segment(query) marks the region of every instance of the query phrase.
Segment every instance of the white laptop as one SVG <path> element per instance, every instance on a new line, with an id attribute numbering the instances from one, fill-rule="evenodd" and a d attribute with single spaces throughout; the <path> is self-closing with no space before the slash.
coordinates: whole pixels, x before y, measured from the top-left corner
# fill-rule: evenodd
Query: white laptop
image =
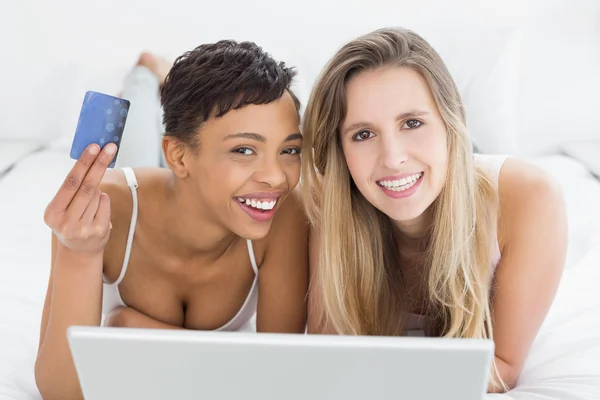
<path id="1" fill-rule="evenodd" d="M 214 400 L 403 400 L 482 400 L 486 392 L 494 346 L 491 340 L 396 337 L 360 337 L 316 335 L 156 330 L 98 327 L 71 327 L 68 331 L 68 339 L 84 397 L 88 400 L 135 400 L 182 400 L 191 399 Z"/>

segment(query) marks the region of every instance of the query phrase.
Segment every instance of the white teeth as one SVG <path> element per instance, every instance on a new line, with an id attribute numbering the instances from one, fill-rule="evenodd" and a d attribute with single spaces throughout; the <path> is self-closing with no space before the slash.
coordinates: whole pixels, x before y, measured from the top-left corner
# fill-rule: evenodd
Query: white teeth
<path id="1" fill-rule="evenodd" d="M 379 181 L 379 185 L 393 191 L 402 191 L 408 189 L 413 186 L 422 175 L 422 173 L 418 173 L 413 175 L 402 178 L 398 180 L 393 180 Z"/>
<path id="2" fill-rule="evenodd" d="M 255 199 L 246 199 L 239 197 L 236 199 L 241 203 L 251 207 L 263 210 L 269 210 L 273 209 L 276 204 L 277 200 L 278 199 L 270 200 L 272 201 L 267 200 L 263 200 L 263 201 Z"/>

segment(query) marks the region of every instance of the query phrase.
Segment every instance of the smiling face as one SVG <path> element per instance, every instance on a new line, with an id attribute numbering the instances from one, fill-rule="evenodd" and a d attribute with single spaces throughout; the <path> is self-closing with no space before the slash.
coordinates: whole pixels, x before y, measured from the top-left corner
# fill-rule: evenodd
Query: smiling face
<path id="1" fill-rule="evenodd" d="M 187 159 L 186 163 L 196 196 L 200 196 L 204 206 L 209 208 L 211 215 L 220 223 L 239 236 L 249 239 L 259 239 L 266 236 L 275 213 L 281 203 L 297 184 L 299 180 L 301 163 L 300 154 L 302 138 L 299 132 L 299 123 L 297 110 L 291 95 L 286 91 L 280 99 L 264 105 L 249 105 L 237 110 L 232 110 L 219 118 L 211 118 L 204 123 L 199 131 L 198 148 Z"/>
<path id="2" fill-rule="evenodd" d="M 360 192 L 370 203 L 392 219 L 404 232 L 419 231 L 424 228 L 424 214 L 441 192 L 445 182 L 448 161 L 447 136 L 445 126 L 426 81 L 418 72 L 408 68 L 391 67 L 362 72 L 351 79 L 346 86 L 347 114 L 340 128 L 341 142 L 347 164 L 353 180 Z"/>

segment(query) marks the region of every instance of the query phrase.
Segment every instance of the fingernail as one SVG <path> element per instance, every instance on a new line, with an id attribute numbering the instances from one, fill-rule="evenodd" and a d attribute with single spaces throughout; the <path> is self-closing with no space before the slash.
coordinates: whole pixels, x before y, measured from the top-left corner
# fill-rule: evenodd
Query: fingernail
<path id="1" fill-rule="evenodd" d="M 106 148 L 106 152 L 109 156 L 110 155 L 114 154 L 116 150 L 116 146 L 112 144 L 108 144 Z"/>
<path id="2" fill-rule="evenodd" d="M 94 155 L 98 154 L 99 150 L 98 146 L 94 145 L 92 145 L 89 149 L 89 153 L 93 155 Z"/>
<path id="3" fill-rule="evenodd" d="M 109 222 L 109 229 L 113 230 L 112 229 L 113 227 L 112 222 Z"/>

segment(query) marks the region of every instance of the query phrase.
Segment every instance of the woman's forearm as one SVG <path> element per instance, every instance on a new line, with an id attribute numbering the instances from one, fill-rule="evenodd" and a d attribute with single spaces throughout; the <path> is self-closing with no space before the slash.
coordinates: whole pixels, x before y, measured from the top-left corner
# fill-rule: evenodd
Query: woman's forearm
<path id="1" fill-rule="evenodd" d="M 104 324 L 110 327 L 137 328 L 156 329 L 167 329 L 181 330 L 186 329 L 180 326 L 171 325 L 157 320 L 129 307 L 119 307 L 109 313 Z"/>
<path id="2" fill-rule="evenodd" d="M 52 292 L 47 326 L 40 341 L 40 347 L 35 366 L 35 374 L 36 382 L 44 399 L 53 399 L 78 398 L 82 397 L 78 379 L 70 351 L 66 334 L 68 327 L 73 325 L 92 326 L 99 326 L 101 319 L 102 273 L 102 254 L 92 256 L 74 252 L 60 246 L 57 250 L 53 271 Z"/>
<path id="3" fill-rule="evenodd" d="M 506 384 L 506 389 L 502 385 L 497 382 L 495 376 L 496 371 L 492 366 L 491 374 L 491 378 L 488 385 L 488 393 L 505 393 L 507 389 L 511 390 L 515 388 L 518 377 L 519 374 L 515 373 L 515 368 L 510 365 L 495 355 L 494 359 L 496 367 L 498 374 L 502 380 L 505 386 Z"/>

